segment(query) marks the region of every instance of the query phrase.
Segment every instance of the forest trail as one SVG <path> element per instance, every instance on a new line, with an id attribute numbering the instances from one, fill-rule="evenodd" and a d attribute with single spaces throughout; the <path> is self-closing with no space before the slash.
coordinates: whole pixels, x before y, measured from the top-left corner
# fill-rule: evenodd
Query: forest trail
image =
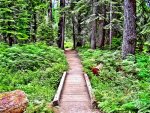
<path id="1" fill-rule="evenodd" d="M 76 51 L 72 50 L 66 50 L 65 52 L 67 59 L 67 60 L 69 64 L 69 71 L 68 71 L 66 79 L 62 93 L 60 101 L 60 113 L 92 113 L 92 112 L 89 94 L 88 95 L 88 90 L 86 84 L 83 74 L 82 65 L 79 58 L 78 57 L 78 53 Z"/>

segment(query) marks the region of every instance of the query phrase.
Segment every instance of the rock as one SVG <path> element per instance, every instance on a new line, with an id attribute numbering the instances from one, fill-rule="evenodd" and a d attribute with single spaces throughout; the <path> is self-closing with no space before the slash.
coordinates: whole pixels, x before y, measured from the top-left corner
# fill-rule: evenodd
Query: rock
<path id="1" fill-rule="evenodd" d="M 25 93 L 23 91 L 19 90 L 16 90 L 14 91 L 2 93 L 0 93 L 0 113 L 23 113 L 27 107 L 28 103 L 28 100 Z"/>

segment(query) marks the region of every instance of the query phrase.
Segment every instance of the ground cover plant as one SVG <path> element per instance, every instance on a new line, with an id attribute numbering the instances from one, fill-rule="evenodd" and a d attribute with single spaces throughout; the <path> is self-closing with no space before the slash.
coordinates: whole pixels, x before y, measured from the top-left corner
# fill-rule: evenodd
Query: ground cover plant
<path id="1" fill-rule="evenodd" d="M 84 66 L 84 71 L 89 75 L 94 92 L 95 95 L 98 103 L 98 107 L 103 111 L 109 113 L 149 113 L 150 111 L 150 62 L 150 58 L 149 54 L 141 53 L 137 53 L 136 58 L 132 55 L 128 56 L 127 60 L 122 60 L 121 56 L 121 52 L 117 50 L 116 51 L 112 50 L 113 51 L 107 50 L 93 50 L 86 48 L 80 48 L 79 51 L 82 62 Z M 103 66 L 98 75 L 94 75 L 92 71 L 91 70 L 92 67 L 96 66 L 102 62 Z"/>
<path id="2" fill-rule="evenodd" d="M 67 71 L 67 64 L 65 56 L 61 53 L 64 52 L 56 47 L 50 47 L 46 45 L 43 43 L 39 43 L 20 45 L 14 45 L 13 47 L 9 47 L 9 46 L 3 43 L 0 43 L 0 93 L 8 91 L 10 91 L 18 89 L 25 91 L 28 97 L 29 101 L 29 105 L 26 112 L 29 113 L 49 113 L 50 111 L 46 108 L 46 104 L 51 102 L 53 98 L 59 83 L 62 74 L 66 69 Z"/>

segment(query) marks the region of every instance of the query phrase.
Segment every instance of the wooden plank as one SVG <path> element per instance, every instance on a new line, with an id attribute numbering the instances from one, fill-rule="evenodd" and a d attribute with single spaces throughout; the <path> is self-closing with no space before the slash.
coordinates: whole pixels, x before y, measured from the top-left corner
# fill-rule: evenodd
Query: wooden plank
<path id="1" fill-rule="evenodd" d="M 64 85 L 65 80 L 66 78 L 67 72 L 64 72 L 62 77 L 57 91 L 54 98 L 52 104 L 53 102 L 53 106 L 59 106 L 60 102 L 60 98 Z"/>
<path id="2" fill-rule="evenodd" d="M 93 108 L 95 108 L 97 104 L 96 103 L 96 99 L 92 90 L 92 87 L 88 76 L 85 72 L 84 75 L 84 77 L 86 82 L 89 95 L 91 100 L 91 104 Z"/>
<path id="3" fill-rule="evenodd" d="M 88 104 L 89 100 L 88 94 L 82 95 L 80 95 L 76 94 L 78 95 L 74 95 L 70 94 L 72 95 L 62 95 L 61 99 L 62 97 L 62 100 L 60 101 L 65 102 L 87 102 Z"/>

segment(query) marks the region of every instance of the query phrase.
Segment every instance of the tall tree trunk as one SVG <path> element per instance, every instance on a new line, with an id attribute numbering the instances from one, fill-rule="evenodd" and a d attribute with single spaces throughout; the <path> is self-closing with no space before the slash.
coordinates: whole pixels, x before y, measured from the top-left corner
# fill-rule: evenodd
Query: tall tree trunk
<path id="1" fill-rule="evenodd" d="M 110 25 L 109 38 L 109 44 L 111 50 L 112 47 L 112 1 L 110 1 Z"/>
<path id="2" fill-rule="evenodd" d="M 92 24 L 92 28 L 91 41 L 91 49 L 96 49 L 96 22 L 94 20 Z"/>
<path id="3" fill-rule="evenodd" d="M 48 12 L 49 18 L 52 22 L 53 17 L 52 14 L 52 0 L 48 1 L 50 2 Z"/>
<path id="4" fill-rule="evenodd" d="M 103 3 L 101 7 L 99 7 L 99 13 L 102 13 L 103 17 L 103 20 L 98 21 L 98 42 L 97 46 L 100 48 L 103 48 L 105 43 L 105 35 L 106 29 L 105 31 L 104 27 L 106 24 L 106 19 L 105 21 L 106 17 L 106 7 L 105 2 L 104 5 Z"/>
<path id="5" fill-rule="evenodd" d="M 96 34 L 97 28 L 97 24 L 96 20 L 97 19 L 93 20 L 92 24 L 92 28 L 91 41 L 91 49 L 96 49 L 96 38 L 97 32 Z M 98 16 L 97 15 L 97 8 L 96 4 L 97 0 L 93 0 L 92 5 L 94 17 Z"/>
<path id="6" fill-rule="evenodd" d="M 62 26 L 62 36 L 61 49 L 64 49 L 64 45 L 65 37 L 65 14 L 63 12 L 63 18 L 62 16 L 63 20 L 62 23 L 63 21 Z M 66 0 L 64 0 L 64 1 L 65 1 Z M 64 4 L 65 4 L 65 3 L 64 2 Z M 64 7 L 65 7 L 65 6 L 64 5 Z"/>
<path id="7" fill-rule="evenodd" d="M 60 18 L 58 26 L 59 26 L 58 35 L 58 42 L 57 43 L 59 48 L 65 49 L 64 48 L 64 43 L 65 29 L 65 13 L 64 12 L 60 14 L 62 15 Z M 63 8 L 65 7 L 65 0 L 60 0 L 60 7 Z"/>
<path id="8" fill-rule="evenodd" d="M 3 35 L 4 42 L 7 43 L 7 36 L 5 35 Z"/>
<path id="9" fill-rule="evenodd" d="M 76 39 L 77 37 L 76 34 L 77 36 L 76 31 L 77 31 L 76 28 L 76 23 L 77 25 L 76 19 L 76 15 L 74 15 L 76 14 L 72 15 L 72 26 L 73 40 L 73 49 L 76 49 Z M 75 5 L 74 0 L 71 0 L 71 10 L 74 10 Z"/>
<path id="10" fill-rule="evenodd" d="M 62 18 L 60 18 L 58 25 L 59 26 L 58 33 L 58 39 L 57 44 L 59 48 L 61 48 L 62 36 Z"/>
<path id="11" fill-rule="evenodd" d="M 72 20 L 73 32 L 73 49 L 76 49 L 76 40 L 75 27 L 75 18 L 74 20 L 75 17 L 73 15 Z"/>
<path id="12" fill-rule="evenodd" d="M 7 36 L 8 38 L 8 42 L 9 46 L 12 46 L 13 44 L 13 38 L 9 32 Z M 8 30 L 12 31 L 10 30 L 12 30 L 11 26 L 11 22 L 8 22 Z"/>
<path id="13" fill-rule="evenodd" d="M 127 58 L 125 57 L 129 54 L 135 54 L 136 40 L 136 0 L 124 0 L 124 32 L 123 37 L 122 52 L 122 57 L 125 58 Z"/>
<path id="14" fill-rule="evenodd" d="M 8 39 L 9 39 L 9 46 L 12 46 L 13 42 L 13 39 L 10 35 Z"/>
<path id="15" fill-rule="evenodd" d="M 37 26 L 37 21 L 36 12 L 34 12 L 33 15 L 34 24 L 33 28 L 34 32 L 33 37 L 33 41 L 36 42 L 37 41 L 36 38 Z"/>
<path id="16" fill-rule="evenodd" d="M 79 47 L 83 45 L 82 41 L 83 43 L 83 41 L 81 37 L 82 28 L 81 24 L 82 20 L 81 15 L 79 12 L 77 16 L 76 14 L 76 32 L 77 46 Z"/>

